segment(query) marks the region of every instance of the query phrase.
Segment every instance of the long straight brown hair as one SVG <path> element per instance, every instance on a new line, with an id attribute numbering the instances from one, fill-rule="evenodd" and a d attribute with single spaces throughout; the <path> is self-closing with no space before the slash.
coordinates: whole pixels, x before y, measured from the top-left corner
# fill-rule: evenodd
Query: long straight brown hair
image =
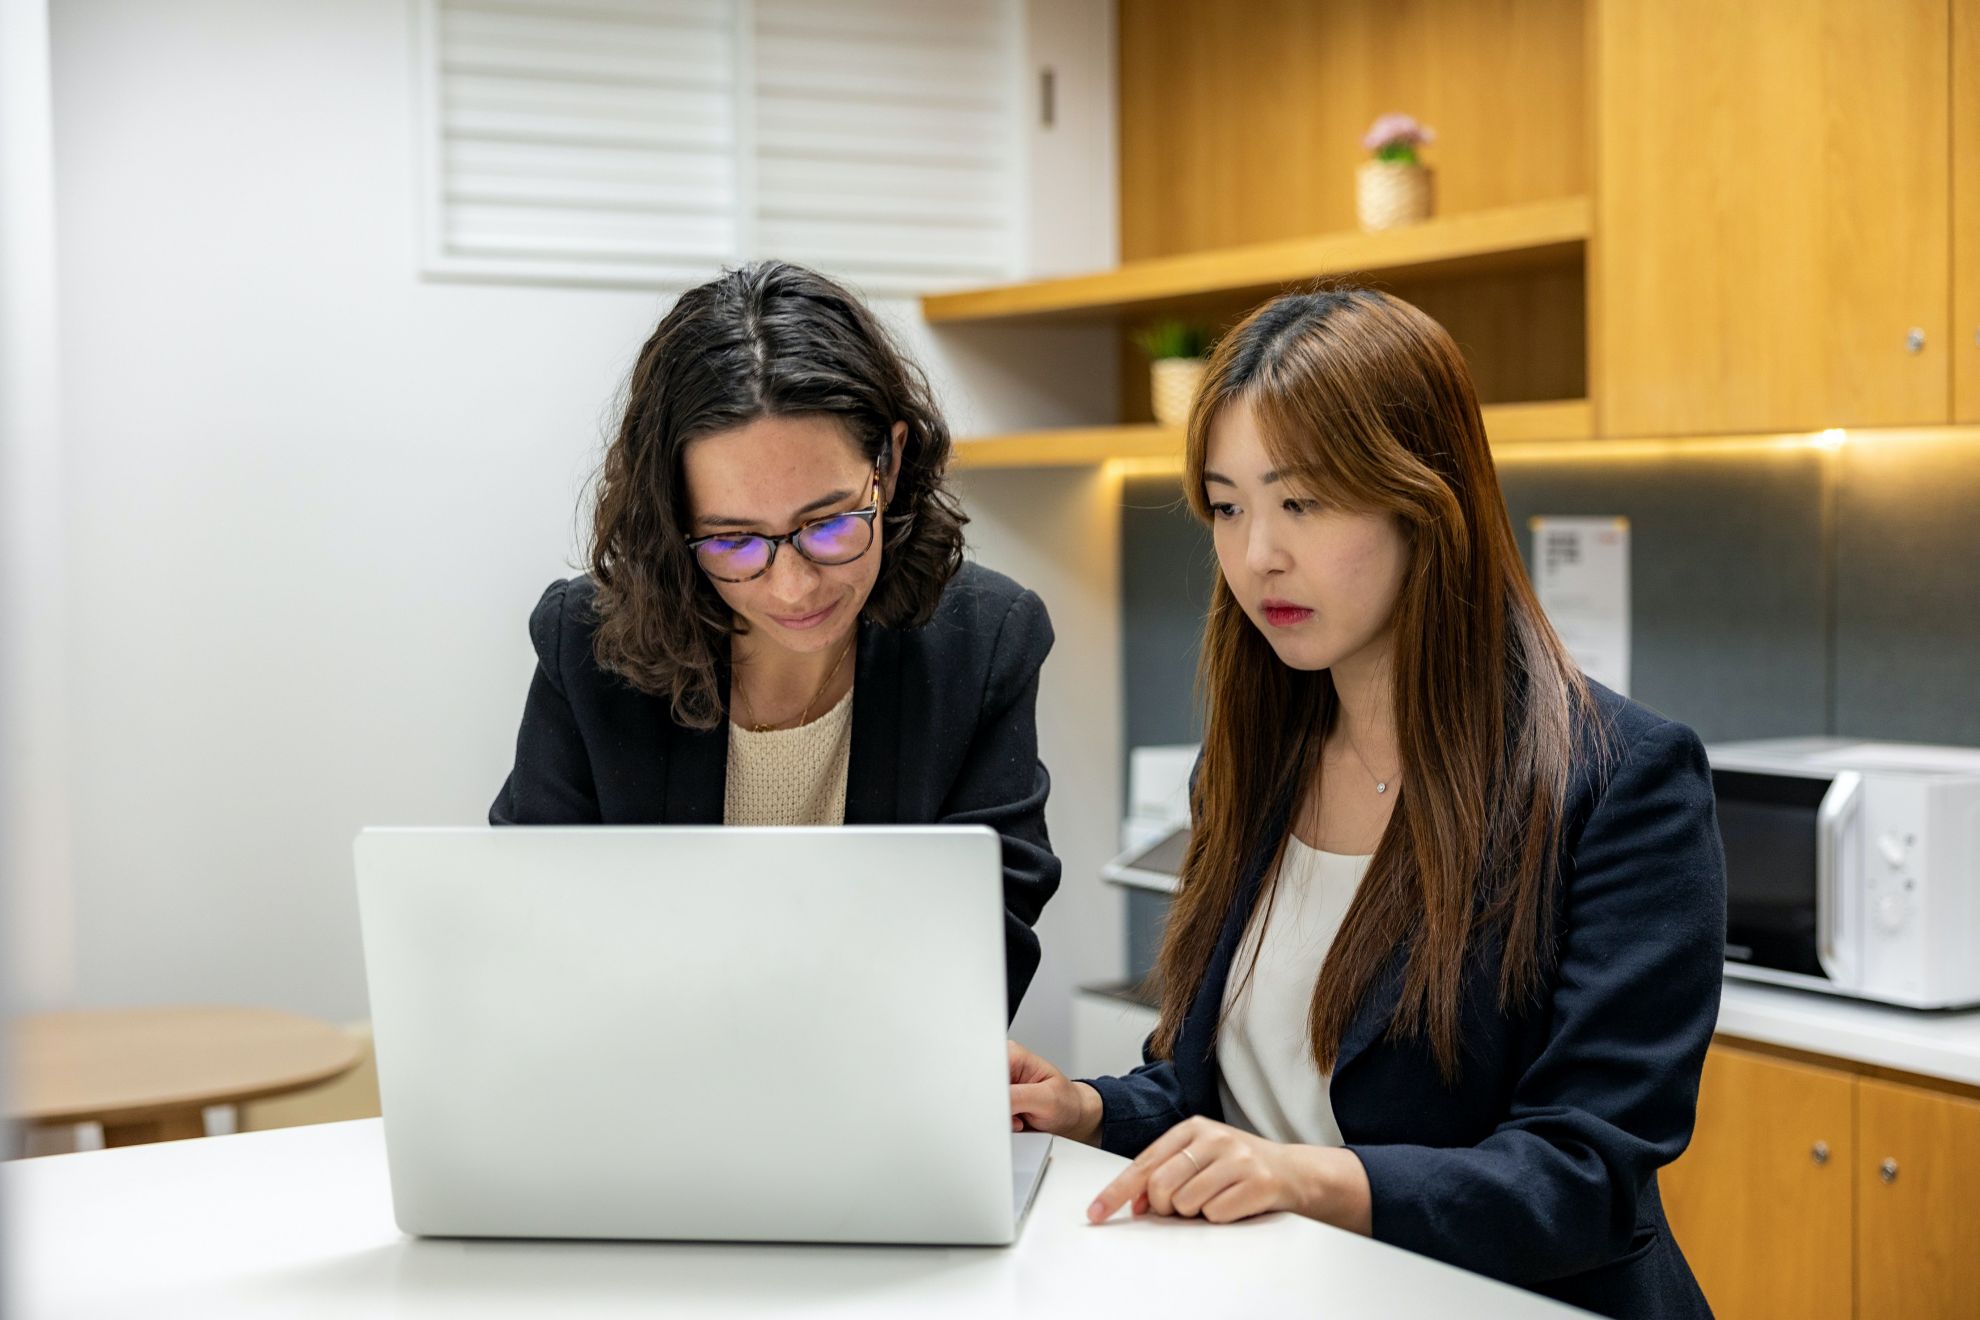
<path id="1" fill-rule="evenodd" d="M 1409 561 L 1393 617 L 1393 701 L 1403 774 L 1392 816 L 1317 978 L 1308 1019 L 1314 1060 L 1323 1073 L 1332 1072 L 1346 1026 L 1399 947 L 1408 959 L 1390 1033 L 1426 1039 L 1447 1082 L 1459 1072 L 1462 969 L 1488 931 L 1504 939 L 1497 997 L 1505 1010 L 1536 997 L 1549 965 L 1562 814 L 1580 725 L 1591 710 L 1586 682 L 1543 615 L 1521 561 L 1489 452 L 1469 372 L 1449 334 L 1415 307 L 1369 288 L 1341 287 L 1279 297 L 1254 310 L 1216 349 L 1188 423 L 1185 494 L 1198 518 L 1211 520 L 1203 479 L 1210 431 L 1223 408 L 1240 397 L 1250 404 L 1277 468 L 1332 504 L 1394 516 L 1408 541 Z M 1269 904 L 1285 836 L 1267 837 L 1282 808 L 1295 810 L 1320 773 L 1320 750 L 1337 708 L 1330 673 L 1287 667 L 1243 611 L 1220 572 L 1214 585 L 1199 666 L 1206 729 L 1193 802 L 1194 828 L 1158 963 L 1163 999 L 1155 1051 L 1169 1057 L 1254 857 L 1272 850 L 1250 911 Z"/>

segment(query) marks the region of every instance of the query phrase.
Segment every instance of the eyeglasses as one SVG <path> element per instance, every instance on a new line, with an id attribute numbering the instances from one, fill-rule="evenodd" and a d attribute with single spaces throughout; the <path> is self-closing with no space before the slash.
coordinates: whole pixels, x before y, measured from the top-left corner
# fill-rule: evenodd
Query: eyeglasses
<path id="1" fill-rule="evenodd" d="M 814 519 L 781 536 L 715 534 L 685 541 L 705 573 L 716 580 L 733 583 L 752 580 L 770 571 L 780 545 L 787 542 L 804 558 L 823 567 L 847 564 L 861 558 L 873 544 L 875 519 L 885 508 L 880 495 L 880 474 L 874 473 L 873 502 L 864 508 Z"/>

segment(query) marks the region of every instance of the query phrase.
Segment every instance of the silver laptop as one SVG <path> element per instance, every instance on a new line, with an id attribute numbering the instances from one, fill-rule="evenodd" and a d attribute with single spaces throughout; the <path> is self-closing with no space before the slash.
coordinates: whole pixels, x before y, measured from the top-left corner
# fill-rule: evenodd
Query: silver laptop
<path id="1" fill-rule="evenodd" d="M 791 829 L 585 827 L 363 830 L 354 844 L 361 920 L 396 1222 L 412 1235 L 1001 1245 L 1012 1241 L 1045 1169 L 1049 1139 L 1009 1133 L 1000 843 L 982 826 Z"/>

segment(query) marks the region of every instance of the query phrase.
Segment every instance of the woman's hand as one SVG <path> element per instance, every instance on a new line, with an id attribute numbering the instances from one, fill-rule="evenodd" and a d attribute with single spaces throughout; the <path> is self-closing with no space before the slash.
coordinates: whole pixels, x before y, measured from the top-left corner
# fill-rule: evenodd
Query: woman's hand
<path id="1" fill-rule="evenodd" d="M 1176 1125 L 1147 1147 L 1093 1202 L 1087 1213 L 1091 1223 L 1102 1223 L 1124 1205 L 1132 1204 L 1135 1213 L 1198 1217 L 1220 1224 L 1275 1211 L 1289 1211 L 1361 1233 L 1370 1233 L 1370 1196 L 1366 1173 L 1358 1158 L 1345 1149 L 1277 1143 L 1198 1116 Z"/>
<path id="2" fill-rule="evenodd" d="M 1059 1070 L 1012 1040 L 1008 1044 L 1012 1130 L 1044 1132 L 1095 1145 L 1104 1113 L 1100 1096 L 1092 1086 L 1068 1080 Z"/>

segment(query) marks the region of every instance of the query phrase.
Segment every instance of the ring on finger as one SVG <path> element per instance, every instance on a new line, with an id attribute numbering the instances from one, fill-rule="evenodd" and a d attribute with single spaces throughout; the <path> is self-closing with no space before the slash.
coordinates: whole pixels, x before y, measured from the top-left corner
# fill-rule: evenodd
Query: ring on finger
<path id="1" fill-rule="evenodd" d="M 1197 1159 L 1189 1149 L 1185 1148 L 1179 1153 L 1183 1156 L 1189 1159 L 1196 1172 L 1200 1174 L 1202 1171 L 1202 1167 Z"/>

